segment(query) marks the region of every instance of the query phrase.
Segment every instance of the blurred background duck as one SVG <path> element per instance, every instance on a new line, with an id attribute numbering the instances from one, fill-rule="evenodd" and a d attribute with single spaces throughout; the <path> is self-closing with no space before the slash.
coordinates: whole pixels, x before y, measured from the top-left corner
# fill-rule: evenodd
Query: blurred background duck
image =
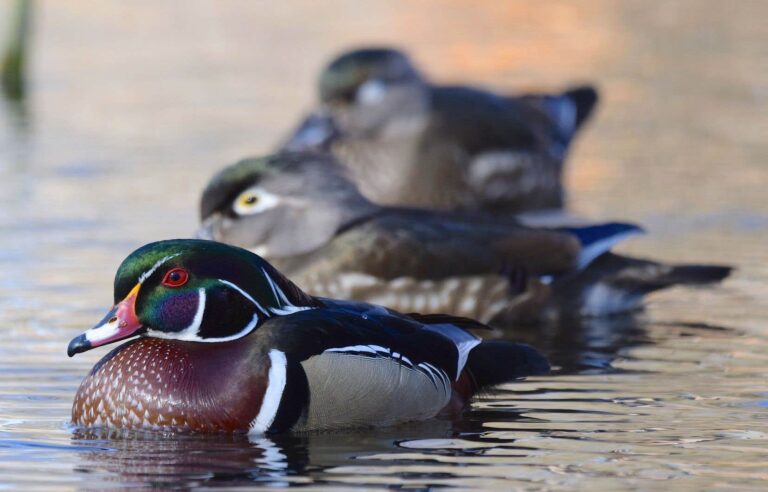
<path id="1" fill-rule="evenodd" d="M 669 265 L 611 254 L 611 246 L 642 231 L 631 224 L 612 223 L 578 228 L 540 229 L 525 227 L 510 218 L 503 220 L 479 213 L 434 211 L 376 205 L 362 195 L 347 175 L 348 170 L 323 153 L 284 153 L 260 158 L 246 159 L 225 169 L 213 177 L 202 196 L 200 236 L 248 248 L 269 259 L 307 291 L 317 295 L 357 299 L 381 304 L 400 311 L 441 312 L 471 317 L 495 324 L 581 316 L 606 316 L 640 309 L 645 294 L 677 284 L 708 284 L 728 276 L 729 267 L 693 265 Z"/>
<path id="2" fill-rule="evenodd" d="M 434 417 L 437 413 L 459 411 L 476 392 L 529 375 L 549 372 L 547 360 L 530 346 L 503 341 L 483 342 L 467 329 L 486 327 L 476 321 L 441 315 L 402 314 L 371 304 L 317 298 L 304 293 L 263 259 L 242 249 L 210 241 L 172 240 L 152 243 L 133 252 L 119 267 L 114 282 L 115 305 L 98 325 L 72 340 L 67 353 L 71 356 L 100 346 L 130 339 L 100 360 L 80 385 L 73 404 L 72 421 L 76 426 L 174 431 L 263 433 L 388 425 Z"/>
<path id="3" fill-rule="evenodd" d="M 378 204 L 449 210 L 468 210 L 506 214 L 530 210 L 561 208 L 564 202 L 562 168 L 570 143 L 593 111 L 598 97 L 593 87 L 580 87 L 558 94 L 499 95 L 473 87 L 432 85 L 414 66 L 405 53 L 390 47 L 359 49 L 342 54 L 328 65 L 319 77 L 319 106 L 295 131 L 283 146 L 287 150 L 327 150 L 346 166 L 364 196 Z"/>

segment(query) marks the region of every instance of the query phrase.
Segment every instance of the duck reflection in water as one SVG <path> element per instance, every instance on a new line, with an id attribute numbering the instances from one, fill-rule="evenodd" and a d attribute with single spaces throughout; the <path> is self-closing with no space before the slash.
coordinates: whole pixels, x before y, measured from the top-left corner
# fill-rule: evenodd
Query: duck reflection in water
<path id="1" fill-rule="evenodd" d="M 143 484 L 150 483 L 158 485 L 167 482 L 179 485 L 180 479 L 188 486 L 204 483 L 226 482 L 233 485 L 238 482 L 279 481 L 292 474 L 304 471 L 308 464 L 308 449 L 304 438 L 289 435 L 267 438 L 262 436 L 232 435 L 199 435 L 142 431 L 131 431 L 102 428 L 76 431 L 73 436 L 73 445 L 93 447 L 93 451 L 82 453 L 80 470 L 102 469 L 114 475 L 116 482 Z"/>
<path id="2" fill-rule="evenodd" d="M 380 455 L 397 451 L 400 441 L 418 442 L 438 438 L 447 438 L 470 431 L 459 419 L 438 418 L 429 421 L 409 423 L 389 428 L 328 432 L 301 432 L 269 436 L 227 435 L 209 435 L 99 429 L 75 431 L 72 439 L 75 446 L 94 448 L 80 454 L 80 463 L 76 468 L 84 473 L 96 469 L 104 470 L 113 476 L 114 481 L 124 485 L 146 485 L 161 486 L 166 483 L 176 486 L 246 485 L 254 483 L 281 485 L 310 483 L 314 473 L 320 474 L 327 469 L 350 464 L 350 460 L 363 465 L 367 456 Z"/>

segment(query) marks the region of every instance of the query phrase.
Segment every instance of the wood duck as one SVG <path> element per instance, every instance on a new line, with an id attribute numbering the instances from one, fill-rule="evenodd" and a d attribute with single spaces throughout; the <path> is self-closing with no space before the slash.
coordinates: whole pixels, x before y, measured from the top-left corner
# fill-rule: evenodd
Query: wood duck
<path id="1" fill-rule="evenodd" d="M 366 48 L 344 53 L 329 64 L 319 77 L 319 108 L 303 121 L 283 145 L 284 150 L 330 150 L 349 170 L 353 179 L 367 198 L 378 204 L 450 210 L 478 210 L 500 214 L 563 207 L 562 166 L 569 145 L 597 104 L 597 92 L 592 87 L 578 87 L 559 94 L 533 94 L 505 96 L 470 87 L 432 85 L 418 72 L 405 53 L 389 48 Z"/>
<path id="2" fill-rule="evenodd" d="M 459 409 L 475 392 L 529 375 L 546 373 L 549 369 L 546 359 L 530 346 L 503 341 L 483 342 L 468 329 L 486 327 L 476 321 L 443 315 L 403 314 L 371 304 L 313 297 L 303 292 L 263 259 L 246 250 L 216 242 L 190 239 L 153 242 L 133 252 L 118 268 L 114 285 L 115 305 L 96 326 L 70 341 L 69 356 L 106 344 L 129 339 L 98 362 L 81 384 L 73 402 L 72 419 L 76 426 L 175 431 L 262 433 L 382 425 L 432 418 L 440 412 Z"/>
<path id="3" fill-rule="evenodd" d="M 729 267 L 691 265 L 673 266 L 608 253 L 613 245 L 642 231 L 636 225 L 617 223 L 562 229 L 529 228 L 508 219 L 499 219 L 476 213 L 458 213 L 380 206 L 369 202 L 346 176 L 346 170 L 325 153 L 284 153 L 244 160 L 219 172 L 211 181 L 202 195 L 200 236 L 248 248 L 269 259 L 310 293 L 375 302 L 401 311 L 444 312 L 496 324 L 578 316 L 607 316 L 639 309 L 646 293 L 677 284 L 703 284 L 720 280 L 729 274 Z"/>

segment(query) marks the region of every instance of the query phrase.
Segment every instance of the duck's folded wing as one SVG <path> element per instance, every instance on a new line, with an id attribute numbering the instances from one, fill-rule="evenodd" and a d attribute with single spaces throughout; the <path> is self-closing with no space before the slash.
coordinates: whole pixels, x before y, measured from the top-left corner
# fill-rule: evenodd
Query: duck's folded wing
<path id="1" fill-rule="evenodd" d="M 385 356 L 406 365 L 418 365 L 423 363 L 447 374 L 456 374 L 458 367 L 458 344 L 451 335 L 429 329 L 417 321 L 405 317 L 392 315 L 386 309 L 361 303 L 339 303 L 331 308 L 303 311 L 287 316 L 275 317 L 258 329 L 269 345 L 299 360 L 304 360 L 328 351 L 339 353 L 347 352 L 374 358 Z M 464 331 L 456 326 L 456 330 Z"/>
<path id="2" fill-rule="evenodd" d="M 424 137 L 425 142 L 446 142 L 442 147 L 443 155 L 459 152 L 465 157 L 461 169 L 470 199 L 469 208 L 490 211 L 500 214 L 512 213 L 523 210 L 562 207 L 564 199 L 561 178 L 562 160 L 566 146 L 552 118 L 538 107 L 523 99 L 502 97 L 482 91 L 458 87 L 444 87 L 434 90 L 433 115 Z"/>
<path id="3" fill-rule="evenodd" d="M 468 155 L 475 155 L 496 149 L 535 150 L 539 144 L 538 127 L 547 122 L 541 111 L 534 110 L 527 104 L 505 98 L 488 92 L 467 87 L 444 86 L 432 88 L 432 115 L 425 139 L 430 139 L 432 131 L 439 138 L 456 142 Z"/>
<path id="4" fill-rule="evenodd" d="M 275 318 L 261 326 L 256 334 L 270 347 L 270 351 L 284 366 L 282 388 L 274 417 L 265 419 L 261 427 L 274 432 L 276 421 L 281 427 L 312 429 L 393 424 L 398 422 L 428 418 L 437 414 L 451 399 L 453 378 L 462 357 L 461 347 L 467 347 L 466 340 L 458 342 L 438 331 L 423 328 L 418 322 L 387 315 L 382 308 L 372 308 L 370 312 L 339 309 L 318 309 Z"/>
<path id="5" fill-rule="evenodd" d="M 388 213 L 337 236 L 332 242 L 307 261 L 303 272 L 320 275 L 326 272 L 357 272 L 388 280 L 404 277 L 426 280 L 435 280 L 462 276 L 495 274 L 504 275 L 521 268 L 536 274 L 556 274 L 569 271 L 576 267 L 581 247 L 577 238 L 568 232 L 527 228 L 514 223 L 474 217 L 432 214 L 411 210 L 399 210 Z"/>

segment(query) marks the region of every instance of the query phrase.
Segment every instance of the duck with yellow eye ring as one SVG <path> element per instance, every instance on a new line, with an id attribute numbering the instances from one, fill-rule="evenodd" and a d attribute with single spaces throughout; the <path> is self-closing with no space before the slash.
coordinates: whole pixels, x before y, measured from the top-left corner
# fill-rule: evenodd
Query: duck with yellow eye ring
<path id="1" fill-rule="evenodd" d="M 270 257 L 291 257 L 321 248 L 339 232 L 342 225 L 352 223 L 361 217 L 377 213 L 379 207 L 366 200 L 353 188 L 338 185 L 335 179 L 323 176 L 330 171 L 320 166 L 313 166 L 291 180 L 280 179 L 270 180 L 265 174 L 262 180 L 252 181 L 249 165 L 228 171 L 225 178 L 213 186 L 218 190 L 206 196 L 216 196 L 216 209 L 225 201 L 228 207 L 215 211 L 206 206 L 203 219 L 207 219 L 200 233 L 201 237 L 212 236 L 204 231 L 207 226 L 215 227 L 215 236 L 226 238 L 224 242 L 237 245 L 243 245 L 259 255 Z"/>
<path id="2" fill-rule="evenodd" d="M 241 216 L 259 213 L 275 206 L 279 203 L 280 198 L 270 193 L 265 190 L 254 187 L 242 192 L 235 201 L 233 207 L 234 212 Z"/>
<path id="3" fill-rule="evenodd" d="M 611 246 L 642 231 L 632 224 L 610 223 L 574 228 L 530 228 L 514 221 L 475 213 L 456 213 L 381 206 L 368 201 L 345 175 L 345 169 L 325 153 L 285 153 L 253 159 L 246 159 L 218 173 L 207 186 L 200 205 L 203 224 L 197 235 L 243 247 L 267 258 L 312 295 L 349 298 L 379 304 L 404 312 L 445 312 L 496 324 L 578 316 L 607 316 L 641 308 L 645 294 L 676 284 L 704 284 L 718 281 L 729 274 L 729 267 L 698 265 L 669 265 L 611 254 Z"/>

